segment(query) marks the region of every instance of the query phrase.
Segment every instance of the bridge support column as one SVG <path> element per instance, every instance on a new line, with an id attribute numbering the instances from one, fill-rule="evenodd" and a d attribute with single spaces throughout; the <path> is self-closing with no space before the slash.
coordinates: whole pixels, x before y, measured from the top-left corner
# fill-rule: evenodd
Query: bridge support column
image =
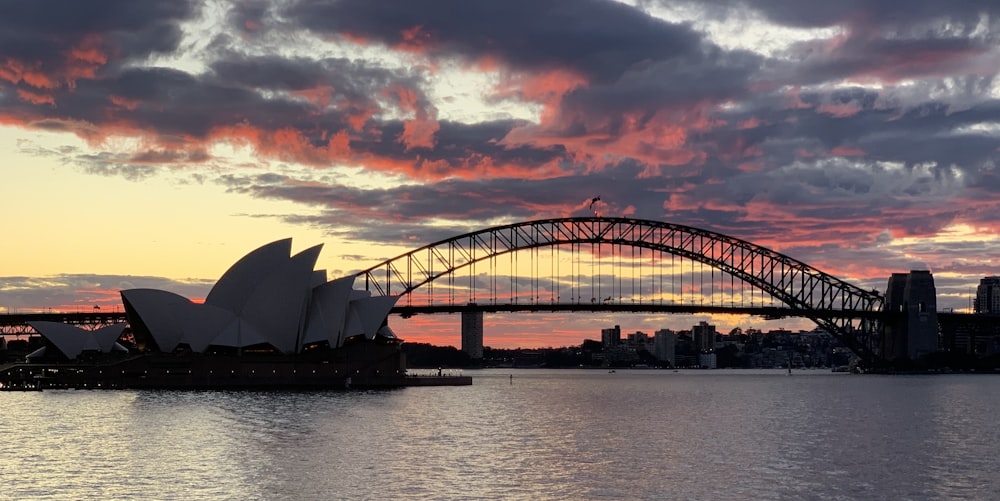
<path id="1" fill-rule="evenodd" d="M 913 270 L 908 273 L 893 273 L 889 280 L 886 293 L 885 309 L 895 314 L 885 327 L 882 349 L 884 359 L 891 360 L 907 358 L 911 360 L 916 360 L 939 349 L 938 324 L 936 309 L 936 291 L 932 274 L 926 270 Z"/>
<path id="2" fill-rule="evenodd" d="M 463 311 L 461 318 L 461 348 L 464 353 L 468 354 L 471 359 L 480 361 L 483 357 L 483 311 Z"/>

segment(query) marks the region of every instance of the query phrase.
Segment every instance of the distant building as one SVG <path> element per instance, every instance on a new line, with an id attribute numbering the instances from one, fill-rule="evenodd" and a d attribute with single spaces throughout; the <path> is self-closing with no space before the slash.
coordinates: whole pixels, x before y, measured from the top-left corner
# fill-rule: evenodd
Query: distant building
<path id="1" fill-rule="evenodd" d="M 717 357 L 716 353 L 700 353 L 698 356 L 699 366 L 703 368 L 710 369 L 717 369 Z"/>
<path id="2" fill-rule="evenodd" d="M 990 313 L 995 314 L 1000 313 L 1000 276 L 991 276 L 982 278 L 977 290 L 974 308 L 974 313 Z"/>
<path id="3" fill-rule="evenodd" d="M 710 352 L 715 349 L 716 327 L 703 321 L 696 326 L 692 326 L 692 333 L 694 341 L 695 349 L 701 352 Z"/>
<path id="4" fill-rule="evenodd" d="M 654 337 L 654 355 L 656 359 L 662 362 L 668 362 L 671 366 L 675 366 L 676 334 L 672 331 L 668 329 L 662 329 L 655 332 Z"/>
<path id="5" fill-rule="evenodd" d="M 619 325 L 616 325 L 612 328 L 602 329 L 601 336 L 602 344 L 605 349 L 617 346 L 621 343 L 621 330 Z"/>
<path id="6" fill-rule="evenodd" d="M 652 353 L 654 349 L 652 339 L 645 333 L 641 331 L 637 331 L 627 335 L 623 346 L 628 352 L 637 354 L 644 351 L 650 353 Z"/>
<path id="7" fill-rule="evenodd" d="M 648 342 L 648 335 L 640 331 L 635 331 L 637 332 L 627 335 L 627 343 L 632 346 L 636 346 L 636 347 L 644 345 Z"/>

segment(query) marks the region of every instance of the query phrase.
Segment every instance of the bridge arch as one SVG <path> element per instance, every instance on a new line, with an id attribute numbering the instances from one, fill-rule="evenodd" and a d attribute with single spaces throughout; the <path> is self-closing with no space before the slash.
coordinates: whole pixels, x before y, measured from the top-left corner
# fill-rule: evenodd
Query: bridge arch
<path id="1" fill-rule="evenodd" d="M 423 246 L 357 273 L 356 278 L 363 278 L 365 288 L 376 295 L 405 295 L 436 280 L 495 257 L 523 250 L 581 244 L 626 246 L 666 253 L 707 265 L 762 291 L 788 307 L 795 315 L 808 318 L 831 333 L 866 362 L 880 362 L 881 316 L 885 299 L 878 292 L 865 290 L 783 254 L 741 239 L 702 229 L 659 221 L 625 218 L 595 217 L 579 217 L 527 221 L 482 229 Z"/>

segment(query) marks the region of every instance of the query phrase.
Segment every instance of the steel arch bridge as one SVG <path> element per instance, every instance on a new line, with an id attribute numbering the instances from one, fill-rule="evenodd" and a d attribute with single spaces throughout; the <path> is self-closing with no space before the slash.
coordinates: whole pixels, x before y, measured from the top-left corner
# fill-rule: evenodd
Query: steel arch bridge
<path id="1" fill-rule="evenodd" d="M 602 217 L 582 217 L 527 221 L 483 229 L 429 244 L 378 264 L 355 275 L 373 295 L 404 295 L 395 311 L 406 314 L 472 310 L 489 311 L 685 311 L 747 313 L 768 316 L 796 316 L 808 318 L 835 336 L 866 363 L 880 363 L 884 297 L 876 291 L 864 290 L 785 255 L 747 241 L 703 229 L 652 220 Z M 423 287 L 423 303 L 414 291 Z"/>

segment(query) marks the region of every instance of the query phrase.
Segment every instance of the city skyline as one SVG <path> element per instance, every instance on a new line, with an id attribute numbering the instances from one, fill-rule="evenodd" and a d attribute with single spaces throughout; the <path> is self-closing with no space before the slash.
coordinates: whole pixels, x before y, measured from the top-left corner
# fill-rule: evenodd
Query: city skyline
<path id="1" fill-rule="evenodd" d="M 367 2 L 259 2 L 191 1 L 144 3 L 106 0 L 83 4 L 34 2 L 9 6 L 0 27 L 0 161 L 4 165 L 0 201 L 7 236 L 0 267 L 0 313 L 117 306 L 119 290 L 146 286 L 200 299 L 238 256 L 278 238 L 326 244 L 317 264 L 333 278 L 346 276 L 422 245 L 497 224 L 552 217 L 597 215 L 658 220 L 715 231 L 771 248 L 866 289 L 884 290 L 891 273 L 925 268 L 934 274 L 940 308 L 969 309 L 981 277 L 998 275 L 1000 120 L 1000 5 L 986 0 L 947 4 L 930 0 L 826 3 L 773 0 L 578 2 L 570 10 L 557 1 L 409 1 L 389 6 Z M 498 347 L 560 346 L 600 325 L 633 324 L 644 332 L 710 321 L 726 332 L 733 327 L 810 329 L 810 323 L 701 315 L 660 316 L 513 314 L 486 316 L 485 344 Z M 455 345 L 460 340 L 458 315 L 393 318 L 393 328 L 405 339 Z"/>

